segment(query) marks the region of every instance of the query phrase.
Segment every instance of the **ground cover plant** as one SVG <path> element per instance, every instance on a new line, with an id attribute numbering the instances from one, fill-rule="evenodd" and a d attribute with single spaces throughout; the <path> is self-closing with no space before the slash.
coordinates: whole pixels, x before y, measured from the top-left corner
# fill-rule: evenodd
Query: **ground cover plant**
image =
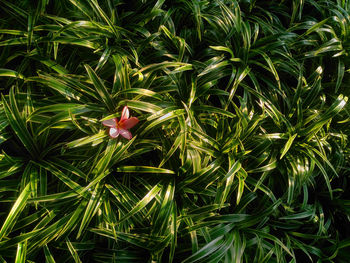
<path id="1" fill-rule="evenodd" d="M 0 0 L 0 262 L 324 262 L 349 262 L 350 232 L 349 146 L 350 122 L 348 98 L 350 94 L 350 1 L 346 0 L 265 0 L 140 0 L 130 1 L 108 0 L 60 0 L 16 1 Z M 133 125 L 123 126 L 122 120 L 133 118 Z M 124 130 L 116 137 L 117 127 Z M 107 121 L 116 117 L 120 122 Z"/>

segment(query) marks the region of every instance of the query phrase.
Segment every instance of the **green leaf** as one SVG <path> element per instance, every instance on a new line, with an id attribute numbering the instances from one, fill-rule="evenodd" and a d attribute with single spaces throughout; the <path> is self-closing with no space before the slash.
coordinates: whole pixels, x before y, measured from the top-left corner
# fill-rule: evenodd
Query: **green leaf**
<path id="1" fill-rule="evenodd" d="M 179 134 L 175 140 L 173 145 L 172 145 L 170 149 L 163 158 L 158 168 L 159 168 L 165 164 L 171 157 L 179 147 L 183 138 L 184 135 L 183 134 Z"/>
<path id="2" fill-rule="evenodd" d="M 25 207 L 29 198 L 31 194 L 30 188 L 30 184 L 27 184 L 26 186 L 16 200 L 11 209 L 6 219 L 1 228 L 0 233 L 0 241 L 9 234 L 9 233 L 13 227 L 19 215 Z M 19 249 L 23 250 L 23 243 Z"/>
<path id="3" fill-rule="evenodd" d="M 335 89 L 335 93 L 337 93 L 340 87 L 344 76 L 345 70 L 345 66 L 343 61 L 341 60 L 339 60 L 338 65 L 338 71 L 336 84 Z"/>
<path id="4" fill-rule="evenodd" d="M 70 178 L 63 172 L 54 165 L 53 163 L 45 161 L 41 161 L 41 162 L 36 164 L 45 169 L 49 172 L 50 172 L 65 184 L 71 189 L 79 194 L 87 196 L 86 195 L 86 193 L 84 193 L 83 189 L 78 183 L 74 181 Z"/>
<path id="5" fill-rule="evenodd" d="M 146 207 L 146 205 L 150 203 L 156 196 L 161 189 L 162 188 L 160 183 L 159 183 L 153 187 L 135 206 L 131 209 L 131 211 L 120 219 L 119 222 L 120 223 L 126 220 L 131 217 L 138 212 Z"/>
<path id="6" fill-rule="evenodd" d="M 142 68 L 139 72 L 140 72 L 143 74 L 151 73 L 155 71 L 162 70 L 166 71 L 169 67 L 173 67 L 176 69 L 171 72 L 172 73 L 176 73 L 189 70 L 192 70 L 192 65 L 187 63 L 179 62 L 174 62 L 164 61 L 164 62 L 153 64 L 151 64 L 147 66 Z"/>
<path id="7" fill-rule="evenodd" d="M 83 94 L 68 86 L 60 80 L 51 76 L 47 74 L 39 74 L 39 77 L 35 77 L 27 78 L 27 81 L 35 81 L 43 84 L 55 90 L 64 96 L 78 101 L 84 101 L 84 99 Z"/>
<path id="8" fill-rule="evenodd" d="M 167 113 L 159 118 L 155 120 L 151 121 L 151 123 L 146 126 L 141 133 L 141 135 L 142 135 L 150 130 L 154 127 L 158 125 L 163 123 L 164 122 L 169 120 L 180 116 L 184 114 L 185 114 L 185 110 L 181 109 L 177 110 L 175 110 Z M 150 119 L 152 117 L 151 115 Z"/>
<path id="9" fill-rule="evenodd" d="M 269 239 L 277 244 L 283 249 L 291 256 L 293 257 L 293 255 L 289 249 L 281 240 L 274 236 L 270 234 L 262 232 L 263 231 L 257 230 L 248 230 L 248 232 L 254 233 L 259 236 L 263 238 Z"/>
<path id="10" fill-rule="evenodd" d="M 134 109 L 135 109 L 151 113 L 153 114 L 158 112 L 162 110 L 162 108 L 152 103 L 140 101 L 133 100 L 123 100 L 125 101 L 121 101 L 120 104 L 126 104 L 129 108 Z"/>
<path id="11" fill-rule="evenodd" d="M 288 151 L 292 145 L 293 142 L 297 135 L 297 134 L 292 135 L 294 136 L 289 136 L 289 138 L 284 147 L 281 151 L 281 155 L 280 158 L 281 160 Z"/>
<path id="12" fill-rule="evenodd" d="M 147 235 L 134 234 L 130 233 L 126 233 L 117 231 L 116 233 L 119 240 L 122 240 L 127 242 L 133 245 L 137 246 L 141 248 L 145 248 L 150 250 L 154 248 L 162 239 L 161 238 Z M 114 236 L 112 231 L 108 229 L 99 228 L 99 229 L 94 228 L 89 231 L 96 233 L 100 235 L 105 236 L 114 240 Z"/>
<path id="13" fill-rule="evenodd" d="M 114 34 L 117 39 L 119 38 L 119 32 L 118 32 L 116 27 L 112 21 L 110 19 L 105 13 L 99 5 L 99 4 L 96 0 L 92 0 L 89 2 L 96 14 L 102 18 L 108 25 Z M 75 0 L 74 2 L 76 2 Z"/>
<path id="14" fill-rule="evenodd" d="M 44 250 L 45 258 L 46 262 L 51 263 L 56 263 L 56 262 L 53 257 L 47 245 L 44 246 Z"/>
<path id="15" fill-rule="evenodd" d="M 67 237 L 66 242 L 67 246 L 73 258 L 76 263 L 82 263 L 82 262 L 79 257 L 79 255 L 77 251 Z"/>
<path id="16" fill-rule="evenodd" d="M 107 136 L 105 131 L 101 130 L 100 132 L 96 134 L 91 136 L 87 136 L 73 141 L 66 144 L 66 147 L 69 148 L 73 148 L 80 147 L 87 144 L 91 144 L 91 146 L 95 146 L 103 142 Z"/>
<path id="17" fill-rule="evenodd" d="M 204 258 L 207 257 L 215 252 L 215 251 L 219 249 L 217 248 L 223 246 L 225 241 L 223 236 L 221 236 L 213 240 L 207 244 L 191 256 L 187 258 L 183 261 L 181 262 L 184 263 L 195 262 Z"/>
<path id="18" fill-rule="evenodd" d="M 160 168 L 156 167 L 142 166 L 122 166 L 117 168 L 117 172 L 132 173 L 147 173 L 166 174 L 175 174 L 174 171 L 167 169 Z"/>
<path id="19" fill-rule="evenodd" d="M 2 96 L 2 102 L 4 106 L 4 110 L 8 121 L 11 127 L 15 133 L 16 135 L 21 141 L 29 153 L 33 156 L 38 156 L 38 149 L 33 137 L 32 136 L 29 132 L 26 126 L 26 124 L 24 120 L 19 111 L 16 101 L 14 91 L 12 88 L 10 91 L 9 99 L 10 98 L 9 104 L 8 105 L 7 101 L 3 95 Z"/>
<path id="20" fill-rule="evenodd" d="M 1 69 L 0 67 L 0 77 L 10 77 L 14 78 L 25 79 L 25 77 L 21 74 L 13 70 L 7 69 Z"/>
<path id="21" fill-rule="evenodd" d="M 27 242 L 21 242 L 23 243 L 18 243 L 17 247 L 17 251 L 16 256 L 15 263 L 19 263 L 26 262 L 27 246 Z"/>
<path id="22" fill-rule="evenodd" d="M 194 107 L 192 108 L 196 111 L 205 111 L 209 113 L 210 114 L 217 114 L 228 117 L 233 118 L 236 116 L 234 114 L 230 112 L 216 107 L 206 105 L 202 105 L 200 106 Z"/>
<path id="23" fill-rule="evenodd" d="M 306 218 L 311 218 L 314 214 L 314 212 L 312 211 L 304 211 L 306 212 L 297 213 L 287 216 L 280 217 L 279 219 L 282 220 L 294 220 Z"/>
<path id="24" fill-rule="evenodd" d="M 103 189 L 101 185 L 98 183 L 95 187 L 94 191 L 91 192 L 91 197 L 86 208 L 83 218 L 78 231 L 77 238 L 78 240 L 86 226 L 89 224 L 93 217 L 95 215 L 101 204 L 101 200 L 102 189 Z"/>
<path id="25" fill-rule="evenodd" d="M 93 69 L 88 65 L 85 65 L 85 68 L 88 73 L 89 77 L 93 84 L 95 88 L 102 100 L 105 104 L 109 111 L 112 112 L 115 110 L 115 105 L 113 100 L 110 94 L 105 86 L 103 82 L 97 75 Z"/>

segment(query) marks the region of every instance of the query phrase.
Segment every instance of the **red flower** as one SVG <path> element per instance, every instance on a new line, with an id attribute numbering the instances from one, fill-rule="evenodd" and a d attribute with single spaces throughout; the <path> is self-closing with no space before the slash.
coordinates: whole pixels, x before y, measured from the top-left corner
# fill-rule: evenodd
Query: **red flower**
<path id="1" fill-rule="evenodd" d="M 129 129 L 133 127 L 139 122 L 138 118 L 134 117 L 129 118 L 129 111 L 127 106 L 125 106 L 122 111 L 121 117 L 119 123 L 117 118 L 106 120 L 102 122 L 104 126 L 110 127 L 109 134 L 112 138 L 115 138 L 119 136 L 119 134 L 125 138 L 129 140 L 133 137 L 132 136 L 131 132 L 127 129 Z"/>

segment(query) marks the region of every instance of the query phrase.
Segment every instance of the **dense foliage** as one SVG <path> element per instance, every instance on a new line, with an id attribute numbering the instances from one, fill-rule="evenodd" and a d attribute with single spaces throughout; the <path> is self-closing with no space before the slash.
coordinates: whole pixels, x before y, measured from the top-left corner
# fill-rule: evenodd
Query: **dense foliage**
<path id="1" fill-rule="evenodd" d="M 0 0 L 0 150 L 0 262 L 303 262 L 349 262 L 350 254 L 350 143 L 350 108 L 347 102 L 350 91 L 350 0 L 138 0 L 132 1 L 106 0 Z M 140 121 L 131 131 L 134 136 L 130 141 L 123 138 L 111 139 L 101 121 L 119 116 L 125 104 Z"/>

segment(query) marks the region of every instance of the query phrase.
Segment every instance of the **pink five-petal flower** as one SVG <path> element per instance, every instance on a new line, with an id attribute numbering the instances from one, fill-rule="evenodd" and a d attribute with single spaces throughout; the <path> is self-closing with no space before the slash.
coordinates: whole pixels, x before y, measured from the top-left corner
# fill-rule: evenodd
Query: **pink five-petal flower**
<path id="1" fill-rule="evenodd" d="M 103 125 L 108 127 L 110 128 L 109 133 L 109 135 L 113 138 L 115 138 L 119 136 L 119 134 L 125 138 L 129 140 L 133 137 L 132 136 L 131 132 L 127 129 L 129 129 L 133 127 L 139 122 L 138 118 L 134 117 L 129 118 L 129 111 L 127 106 L 125 106 L 122 111 L 122 112 L 120 120 L 119 122 L 117 118 L 115 118 L 103 121 Z"/>

